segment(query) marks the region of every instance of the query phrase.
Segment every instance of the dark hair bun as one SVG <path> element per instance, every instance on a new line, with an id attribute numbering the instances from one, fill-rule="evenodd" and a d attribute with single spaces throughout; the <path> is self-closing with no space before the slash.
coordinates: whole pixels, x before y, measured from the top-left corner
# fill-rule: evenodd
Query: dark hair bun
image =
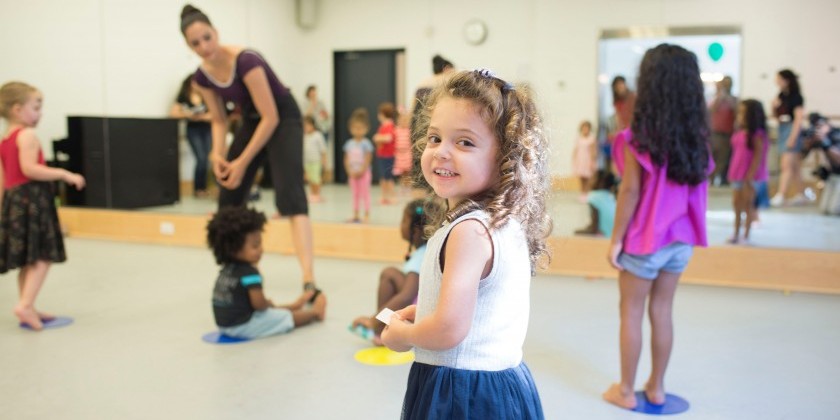
<path id="1" fill-rule="evenodd" d="M 181 20 L 180 27 L 182 34 L 185 34 L 186 29 L 191 25 L 196 22 L 202 22 L 212 27 L 212 25 L 207 15 L 205 14 L 199 9 L 189 4 L 188 4 L 183 7 L 181 14 Z"/>
<path id="2" fill-rule="evenodd" d="M 203 12 L 199 9 L 195 7 L 190 4 L 188 4 L 183 7 L 181 14 L 181 19 L 183 20 L 190 15 L 196 13 L 203 14 Z"/>

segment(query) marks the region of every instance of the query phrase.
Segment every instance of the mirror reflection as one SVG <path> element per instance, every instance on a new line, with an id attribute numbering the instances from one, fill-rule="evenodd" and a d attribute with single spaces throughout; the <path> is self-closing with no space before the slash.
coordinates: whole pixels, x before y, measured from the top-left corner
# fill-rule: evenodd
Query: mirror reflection
<path id="1" fill-rule="evenodd" d="M 107 0 L 77 0 L 53 5 L 35 4 L 4 14 L 1 26 L 13 28 L 26 21 L 30 40 L 23 44 L 8 36 L 0 39 L 3 50 L 20 59 L 6 62 L 0 72 L 1 80 L 26 80 L 44 92 L 44 115 L 37 130 L 47 158 L 87 172 L 88 188 L 83 197 L 69 192 L 63 198 L 66 205 L 124 208 L 153 212 L 207 214 L 215 210 L 219 199 L 219 178 L 233 174 L 229 186 L 236 184 L 237 199 L 247 199 L 268 215 L 278 213 L 270 165 L 240 168 L 221 158 L 214 163 L 214 140 L 229 146 L 239 128 L 260 111 L 259 100 L 246 105 L 222 94 L 210 97 L 194 76 L 202 71 L 208 81 L 224 86 L 232 69 L 212 68 L 202 54 L 208 41 L 233 47 L 228 52 L 255 51 L 275 72 L 281 91 L 286 88 L 301 116 L 313 118 L 303 144 L 311 144 L 305 164 L 309 215 L 314 222 L 344 223 L 355 218 L 345 162 L 344 144 L 352 137 L 351 117 L 358 108 L 366 109 L 369 124 L 363 135 L 372 143 L 370 224 L 397 226 L 403 204 L 414 196 L 400 180 L 399 132 L 409 123 L 415 93 L 434 84 L 448 68 L 488 67 L 510 80 L 527 85 L 537 93 L 552 140 L 552 171 L 556 186 L 550 207 L 557 235 L 600 234 L 592 216 L 604 202 L 609 206 L 611 189 L 597 173 L 610 170 L 610 144 L 616 132 L 629 124 L 639 60 L 647 49 L 662 42 L 677 43 L 695 53 L 701 68 L 709 107 L 711 146 L 717 170 L 712 174 L 707 217 L 710 245 L 743 244 L 762 246 L 840 250 L 840 219 L 825 213 L 837 213 L 836 178 L 840 165 L 835 102 L 826 88 L 835 78 L 820 59 L 798 55 L 770 60 L 773 44 L 792 45 L 779 34 L 741 31 L 748 26 L 702 27 L 714 15 L 703 12 L 685 27 L 674 27 L 664 0 L 632 15 L 649 27 L 615 28 L 615 23 L 595 17 L 571 29 L 538 21 L 544 39 L 528 50 L 518 47 L 528 38 L 531 12 L 510 11 L 503 19 L 488 12 L 484 43 L 473 44 L 460 31 L 471 18 L 447 9 L 440 0 L 400 5 L 394 14 L 429 17 L 376 23 L 373 17 L 359 17 L 374 29 L 360 33 L 341 20 L 352 8 L 339 2 L 321 2 L 316 23 L 301 21 L 294 2 L 202 2 L 199 6 L 212 17 L 217 39 L 204 32 L 188 35 L 176 26 L 183 4 L 160 1 L 136 3 Z M 748 207 L 758 204 L 751 217 L 749 240 L 743 240 L 745 219 L 736 237 L 734 203 L 746 199 L 736 194 L 730 161 L 739 156 L 734 139 L 745 127 L 738 115 L 742 103 L 756 99 L 765 115 L 760 148 L 767 176 L 764 185 L 757 185 Z M 561 40 L 586 35 L 592 42 L 576 44 Z M 383 114 L 379 105 L 390 103 L 394 111 Z M 253 177 L 255 188 L 238 184 Z M 552 13 L 560 6 L 540 5 Z"/>

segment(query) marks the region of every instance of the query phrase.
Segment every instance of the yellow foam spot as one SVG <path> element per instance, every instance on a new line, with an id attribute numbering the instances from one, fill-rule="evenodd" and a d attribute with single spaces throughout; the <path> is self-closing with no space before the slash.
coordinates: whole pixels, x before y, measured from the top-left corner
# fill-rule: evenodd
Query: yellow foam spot
<path id="1" fill-rule="evenodd" d="M 360 350 L 356 352 L 354 356 L 355 360 L 363 364 L 381 366 L 405 364 L 414 361 L 414 352 L 406 352 L 400 353 L 391 350 L 383 346 L 381 347 L 374 347 Z"/>

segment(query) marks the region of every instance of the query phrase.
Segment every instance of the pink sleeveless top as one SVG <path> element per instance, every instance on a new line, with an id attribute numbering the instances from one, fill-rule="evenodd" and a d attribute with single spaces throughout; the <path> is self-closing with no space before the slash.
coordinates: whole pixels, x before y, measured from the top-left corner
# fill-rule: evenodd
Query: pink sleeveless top
<path id="1" fill-rule="evenodd" d="M 17 143 L 17 138 L 22 128 L 13 131 L 5 138 L 0 143 L 0 158 L 2 161 L 4 176 L 4 189 L 10 189 L 32 181 L 24 175 L 21 169 L 20 164 L 19 149 Z M 41 149 L 38 153 L 38 163 L 43 165 L 45 163 Z"/>
<path id="2" fill-rule="evenodd" d="M 767 163 L 768 147 L 769 145 L 766 134 L 763 130 L 758 130 L 754 135 L 760 139 L 760 150 L 756 151 L 749 148 L 746 130 L 739 130 L 731 136 L 732 153 L 727 178 L 733 181 L 744 181 L 754 158 L 754 153 L 762 153 L 754 180 L 757 181 L 767 181 L 769 176 L 768 172 Z"/>
<path id="3" fill-rule="evenodd" d="M 649 154 L 640 152 L 631 145 L 632 132 L 629 128 L 617 135 L 614 145 L 613 156 L 620 173 L 624 172 L 624 148 L 627 147 L 639 163 L 642 171 L 640 191 L 640 200 L 626 233 L 623 244 L 623 251 L 635 255 L 651 254 L 671 243 L 678 242 L 699 246 L 707 246 L 706 221 L 708 182 L 705 181 L 695 186 L 675 183 L 667 178 L 667 163 L 658 167 L 653 163 Z M 714 165 L 710 155 L 709 171 L 713 171 Z"/>

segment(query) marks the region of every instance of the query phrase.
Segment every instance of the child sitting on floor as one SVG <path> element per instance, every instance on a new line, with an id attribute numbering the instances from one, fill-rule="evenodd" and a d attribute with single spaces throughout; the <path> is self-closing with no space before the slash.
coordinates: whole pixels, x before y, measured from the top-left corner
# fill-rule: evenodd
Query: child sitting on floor
<path id="1" fill-rule="evenodd" d="M 244 207 L 232 206 L 221 208 L 207 225 L 207 240 L 217 262 L 222 268 L 215 284 L 212 301 L 215 321 L 222 333 L 232 337 L 250 339 L 285 333 L 316 320 L 321 321 L 325 318 L 326 298 L 318 289 L 304 292 L 295 302 L 285 305 L 276 305 L 263 294 L 263 279 L 257 267 L 262 255 L 262 231 L 267 219 L 262 213 Z"/>
<path id="2" fill-rule="evenodd" d="M 575 234 L 590 235 L 609 237 L 612 233 L 614 222 L 616 206 L 615 190 L 616 184 L 615 176 L 608 170 L 601 169 L 595 172 L 592 184 L 592 188 L 587 197 L 587 201 L 590 211 L 591 222 L 588 226 L 575 231 Z"/>
<path id="3" fill-rule="evenodd" d="M 409 242 L 409 248 L 402 269 L 391 266 L 381 271 L 377 295 L 377 312 L 370 316 L 361 316 L 355 319 L 349 329 L 366 339 L 372 339 L 375 345 L 382 345 L 379 337 L 385 325 L 374 316 L 384 308 L 402 308 L 412 304 L 416 301 L 419 285 L 419 270 L 425 253 L 427 240 L 424 230 L 428 211 L 438 211 L 438 206 L 432 202 L 425 203 L 421 198 L 408 203 L 404 210 L 400 228 L 402 238 Z"/>

